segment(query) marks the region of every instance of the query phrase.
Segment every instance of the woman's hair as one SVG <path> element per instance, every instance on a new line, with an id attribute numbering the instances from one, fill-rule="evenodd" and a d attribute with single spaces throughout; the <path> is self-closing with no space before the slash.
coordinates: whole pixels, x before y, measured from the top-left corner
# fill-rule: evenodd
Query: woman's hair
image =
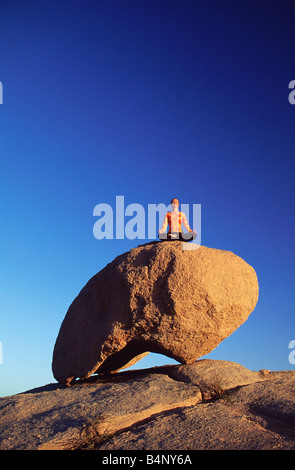
<path id="1" fill-rule="evenodd" d="M 172 198 L 170 203 L 171 205 L 174 200 L 175 199 L 179 202 L 178 198 L 174 197 L 175 198 Z"/>

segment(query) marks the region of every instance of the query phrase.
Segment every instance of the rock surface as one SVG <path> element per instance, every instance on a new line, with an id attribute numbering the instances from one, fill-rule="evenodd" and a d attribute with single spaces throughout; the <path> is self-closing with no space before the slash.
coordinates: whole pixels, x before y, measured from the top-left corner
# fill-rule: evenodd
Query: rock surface
<path id="1" fill-rule="evenodd" d="M 189 365 L 164 366 L 144 370 L 128 371 L 92 377 L 75 383 L 71 388 L 53 384 L 12 396 L 0 398 L 0 449 L 38 449 L 42 450 L 92 448 L 102 450 L 171 450 L 236 449 L 243 450 L 276 449 L 295 450 L 295 407 L 294 403 L 295 371 L 269 372 L 253 372 L 236 363 L 224 361 L 215 361 L 204 359 Z"/>
<path id="2" fill-rule="evenodd" d="M 72 303 L 61 326 L 54 349 L 52 367 L 54 376 L 61 384 L 69 384 L 76 378 L 87 378 L 93 374 L 115 371 L 134 363 L 149 351 L 166 355 L 183 364 L 190 364 L 211 351 L 242 324 L 254 309 L 258 299 L 258 282 L 255 270 L 239 257 L 230 252 L 201 246 L 194 250 L 183 250 L 183 242 L 154 242 L 137 247 L 118 257 L 90 280 Z"/>

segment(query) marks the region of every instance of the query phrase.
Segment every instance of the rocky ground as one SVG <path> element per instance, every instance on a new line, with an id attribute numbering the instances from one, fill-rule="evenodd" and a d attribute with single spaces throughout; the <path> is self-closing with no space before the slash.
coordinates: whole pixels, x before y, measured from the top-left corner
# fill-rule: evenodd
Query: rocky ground
<path id="1" fill-rule="evenodd" d="M 234 362 L 206 360 L 200 360 L 191 365 L 175 365 L 92 377 L 76 383 L 70 387 L 52 384 L 17 395 L 0 398 L 0 449 L 41 449 L 160 450 L 234 449 L 241 450 L 295 450 L 295 406 L 294 401 L 295 371 L 271 372 L 267 371 L 253 372 Z"/>

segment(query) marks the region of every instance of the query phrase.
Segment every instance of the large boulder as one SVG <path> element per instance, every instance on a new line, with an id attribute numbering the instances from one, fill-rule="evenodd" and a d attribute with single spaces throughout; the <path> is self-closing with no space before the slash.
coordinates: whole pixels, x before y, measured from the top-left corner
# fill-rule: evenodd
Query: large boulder
<path id="1" fill-rule="evenodd" d="M 218 344 L 238 328 L 255 308 L 258 298 L 258 283 L 255 270 L 242 259 L 231 252 L 201 246 L 197 249 L 184 250 L 182 241 L 154 242 L 139 246 L 119 256 L 92 278 L 88 282 L 70 306 L 59 331 L 54 350 L 52 367 L 54 376 L 59 383 L 70 384 L 74 378 L 86 378 L 95 373 L 114 372 L 137 361 L 147 351 L 164 354 L 181 363 L 189 364 L 216 348 Z"/>

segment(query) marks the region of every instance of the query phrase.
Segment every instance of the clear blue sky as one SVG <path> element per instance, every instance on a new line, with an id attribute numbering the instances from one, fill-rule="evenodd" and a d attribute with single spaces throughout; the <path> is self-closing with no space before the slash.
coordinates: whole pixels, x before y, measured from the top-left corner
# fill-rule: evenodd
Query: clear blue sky
<path id="1" fill-rule="evenodd" d="M 295 55 L 294 3 L 290 1 L 182 0 L 41 0 L 0 0 L 1 58 L 0 80 L 3 85 L 3 102 L 0 106 L 1 121 L 1 296 L 0 341 L 4 352 L 0 369 L 0 395 L 12 394 L 54 381 L 51 372 L 52 349 L 61 323 L 70 304 L 88 280 L 116 256 L 148 240 L 96 240 L 93 235 L 93 209 L 99 202 L 114 205 L 116 195 L 124 195 L 126 204 L 169 203 L 171 197 L 178 197 L 182 202 L 202 204 L 202 245 L 235 252 L 255 268 L 260 283 L 260 296 L 256 309 L 246 322 L 207 357 L 238 362 L 251 369 L 295 369 L 288 361 L 290 341 L 295 339 L 294 301 L 294 228 L 295 106 L 288 102 L 288 83 L 295 78 Z M 152 355 L 137 365 L 145 367 L 172 362 L 163 356 Z"/>

